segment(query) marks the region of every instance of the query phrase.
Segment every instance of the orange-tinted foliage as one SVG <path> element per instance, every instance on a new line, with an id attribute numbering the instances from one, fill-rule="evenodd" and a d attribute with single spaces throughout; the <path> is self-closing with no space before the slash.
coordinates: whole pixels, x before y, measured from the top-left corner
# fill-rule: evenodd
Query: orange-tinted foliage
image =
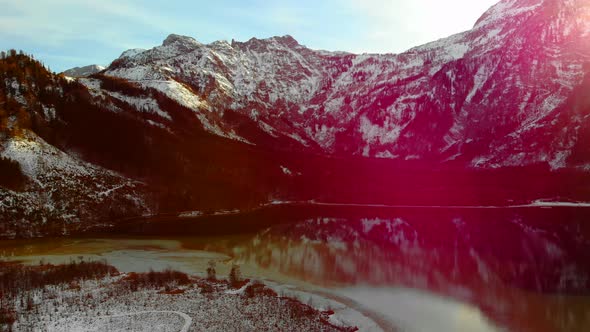
<path id="1" fill-rule="evenodd" d="M 0 264 L 0 295 L 5 296 L 13 296 L 22 292 L 43 287 L 47 285 L 55 285 L 65 283 L 71 283 L 80 280 L 99 279 L 109 275 L 119 274 L 117 270 L 104 262 L 94 262 L 74 261 L 68 264 L 59 265 L 43 264 L 36 266 L 29 266 L 18 264 Z"/>
<path id="2" fill-rule="evenodd" d="M 133 272 L 124 277 L 120 282 L 124 286 L 134 291 L 143 288 L 160 288 L 165 287 L 167 292 L 171 292 L 174 290 L 173 286 L 186 285 L 190 283 L 190 279 L 187 274 L 180 272 L 168 269 L 160 272 L 152 271 L 145 273 L 137 273 Z"/>
<path id="3" fill-rule="evenodd" d="M 54 88 L 57 83 L 64 78 L 56 78 L 39 62 L 21 52 L 18 53 L 14 50 L 10 50 L 7 54 L 3 52 L 0 58 L 0 132 L 12 136 L 21 136 L 24 134 L 23 130 L 32 128 L 34 113 L 42 114 L 43 110 L 40 102 L 43 96 L 59 93 Z M 53 99 L 58 98 L 57 94 Z"/>

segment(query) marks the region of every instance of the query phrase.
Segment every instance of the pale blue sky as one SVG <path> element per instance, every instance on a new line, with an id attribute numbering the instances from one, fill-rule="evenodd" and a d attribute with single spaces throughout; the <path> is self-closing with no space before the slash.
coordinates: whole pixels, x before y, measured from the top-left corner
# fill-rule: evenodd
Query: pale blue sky
<path id="1" fill-rule="evenodd" d="M 314 49 L 339 50 L 360 53 L 367 52 L 394 53 L 471 28 L 479 16 L 498 0 L 263 0 L 222 0 L 196 1 L 118 0 L 0 0 L 0 49 L 21 49 L 36 56 L 55 71 L 61 71 L 71 67 L 92 64 L 107 65 L 125 50 L 131 48 L 150 48 L 160 44 L 169 33 L 189 35 L 204 43 L 208 43 L 219 39 L 245 41 L 252 37 L 263 38 L 278 35 L 290 34 L 302 44 Z"/>

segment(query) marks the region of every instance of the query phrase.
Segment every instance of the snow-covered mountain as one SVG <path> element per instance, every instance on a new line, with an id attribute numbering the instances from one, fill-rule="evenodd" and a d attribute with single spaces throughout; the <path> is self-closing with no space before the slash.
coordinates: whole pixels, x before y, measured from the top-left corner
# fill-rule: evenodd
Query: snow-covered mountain
<path id="1" fill-rule="evenodd" d="M 323 153 L 408 160 L 415 159 L 441 162 L 455 160 L 477 167 L 495 167 L 547 163 L 554 169 L 569 166 L 590 168 L 589 155 L 579 156 L 584 133 L 590 125 L 587 104 L 580 105 L 579 97 L 588 82 L 588 64 L 590 60 L 590 2 L 586 0 L 503 0 L 488 10 L 471 30 L 396 54 L 355 54 L 312 50 L 301 45 L 290 36 L 235 42 L 220 41 L 205 45 L 190 37 L 170 35 L 162 45 L 149 50 L 130 50 L 125 52 L 106 69 L 105 75 L 121 78 L 145 88 L 153 88 L 193 110 L 204 128 L 218 135 L 253 144 L 263 144 L 260 139 L 239 130 L 238 125 L 226 119 L 233 113 L 250 119 L 258 129 L 275 138 L 284 138 L 301 148 Z M 147 109 L 157 115 L 154 124 L 174 130 L 176 125 L 166 111 L 149 106 L 154 102 L 118 95 L 142 111 Z M 97 78 L 82 82 L 99 95 Z"/>
<path id="2" fill-rule="evenodd" d="M 86 77 L 97 73 L 105 69 L 105 67 L 98 65 L 87 65 L 89 66 L 78 67 L 72 68 L 65 71 L 62 73 L 66 76 L 76 78 Z"/>
<path id="3" fill-rule="evenodd" d="M 177 215 L 179 211 L 210 211 L 254 208 L 276 200 L 319 200 L 355 203 L 457 205 L 503 204 L 547 198 L 590 200 L 587 172 L 590 168 L 590 54 L 590 0 L 503 0 L 486 12 L 471 30 L 396 54 L 357 54 L 311 50 L 289 36 L 203 44 L 188 36 L 169 35 L 160 47 L 126 50 L 104 70 L 90 74 L 50 74 L 38 61 L 12 50 L 0 63 L 0 236 L 47 234 L 88 228 L 110 220 L 155 213 Z"/>

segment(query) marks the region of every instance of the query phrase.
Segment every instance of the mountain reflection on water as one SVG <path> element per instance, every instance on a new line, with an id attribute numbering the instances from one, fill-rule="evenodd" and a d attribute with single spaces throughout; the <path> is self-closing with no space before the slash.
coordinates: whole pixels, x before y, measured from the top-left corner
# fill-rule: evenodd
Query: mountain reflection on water
<path id="1" fill-rule="evenodd" d="M 520 331 L 581 331 L 590 329 L 590 220 L 590 209 L 566 207 L 553 208 L 461 209 L 401 209 L 393 211 L 374 211 L 370 209 L 342 214 L 337 212 L 309 218 L 302 222 L 277 225 L 257 233 L 247 245 L 234 249 L 235 255 L 242 261 L 297 277 L 313 283 L 334 287 L 344 287 L 362 285 L 373 287 L 406 287 L 424 290 L 473 304 L 501 326 Z"/>

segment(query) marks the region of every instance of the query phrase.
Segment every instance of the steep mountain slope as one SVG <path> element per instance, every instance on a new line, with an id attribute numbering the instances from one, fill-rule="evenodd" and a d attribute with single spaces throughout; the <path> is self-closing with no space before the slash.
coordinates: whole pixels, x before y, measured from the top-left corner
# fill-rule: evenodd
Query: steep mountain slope
<path id="1" fill-rule="evenodd" d="M 283 138 L 301 148 L 323 153 L 372 157 L 437 161 L 459 160 L 469 166 L 492 167 L 547 163 L 554 169 L 569 166 L 588 167 L 590 160 L 570 160 L 571 149 L 579 139 L 579 128 L 588 126 L 588 114 L 579 114 L 563 124 L 554 120 L 567 110 L 564 106 L 584 77 L 590 57 L 590 45 L 587 41 L 590 31 L 590 6 L 588 0 L 503 0 L 484 14 L 471 30 L 399 54 L 361 55 L 310 50 L 288 36 L 228 43 L 224 41 L 204 45 L 189 37 L 170 35 L 162 45 L 149 50 L 132 50 L 124 53 L 107 68 L 105 74 L 135 82 L 145 88 L 155 88 L 193 110 L 205 129 L 218 135 L 254 144 L 265 144 L 264 140 L 240 131 L 240 126 L 226 120 L 230 112 L 248 118 L 271 137 Z M 173 129 L 175 125 L 165 114 L 155 112 L 160 116 L 159 123 Z M 94 81 L 86 81 L 86 85 L 93 89 Z"/>
<path id="2" fill-rule="evenodd" d="M 151 210 L 146 201 L 145 184 L 124 177 L 118 174 L 68 155 L 33 134 L 11 139 L 4 143 L 1 155 L 19 163 L 28 181 L 22 191 L 0 189 L 0 234 L 17 237 L 25 237 L 49 234 L 56 235 L 65 235 L 73 230 L 81 231 L 95 222 L 104 222 L 119 216 L 149 214 Z"/>
<path id="3" fill-rule="evenodd" d="M 198 209 L 203 211 L 255 206 L 267 201 L 290 180 L 281 168 L 279 158 L 270 153 L 252 149 L 242 143 L 222 138 L 199 129 L 193 112 L 155 90 L 146 90 L 124 81 L 102 76 L 98 94 L 70 78 L 49 73 L 41 64 L 28 56 L 12 51 L 0 61 L 0 237 L 23 237 L 72 233 L 130 217 Z M 174 132 L 152 124 L 149 107 L 164 108 L 179 125 Z M 145 104 L 145 113 L 138 113 L 134 105 L 121 95 L 135 93 L 135 100 Z"/>
<path id="4" fill-rule="evenodd" d="M 72 230 L 82 230 L 92 223 L 127 215 L 136 215 L 150 212 L 144 184 L 85 161 L 73 153 L 67 154 L 38 135 L 48 132 L 51 122 L 60 121 L 57 100 L 64 98 L 64 94 L 69 91 L 69 83 L 61 77 L 57 77 L 51 74 L 37 62 L 25 55 L 13 53 L 0 61 L 0 98 L 0 155 L 2 159 L 2 172 L 10 171 L 10 178 L 0 184 L 0 235 L 25 237 L 48 234 L 64 234 Z"/>

